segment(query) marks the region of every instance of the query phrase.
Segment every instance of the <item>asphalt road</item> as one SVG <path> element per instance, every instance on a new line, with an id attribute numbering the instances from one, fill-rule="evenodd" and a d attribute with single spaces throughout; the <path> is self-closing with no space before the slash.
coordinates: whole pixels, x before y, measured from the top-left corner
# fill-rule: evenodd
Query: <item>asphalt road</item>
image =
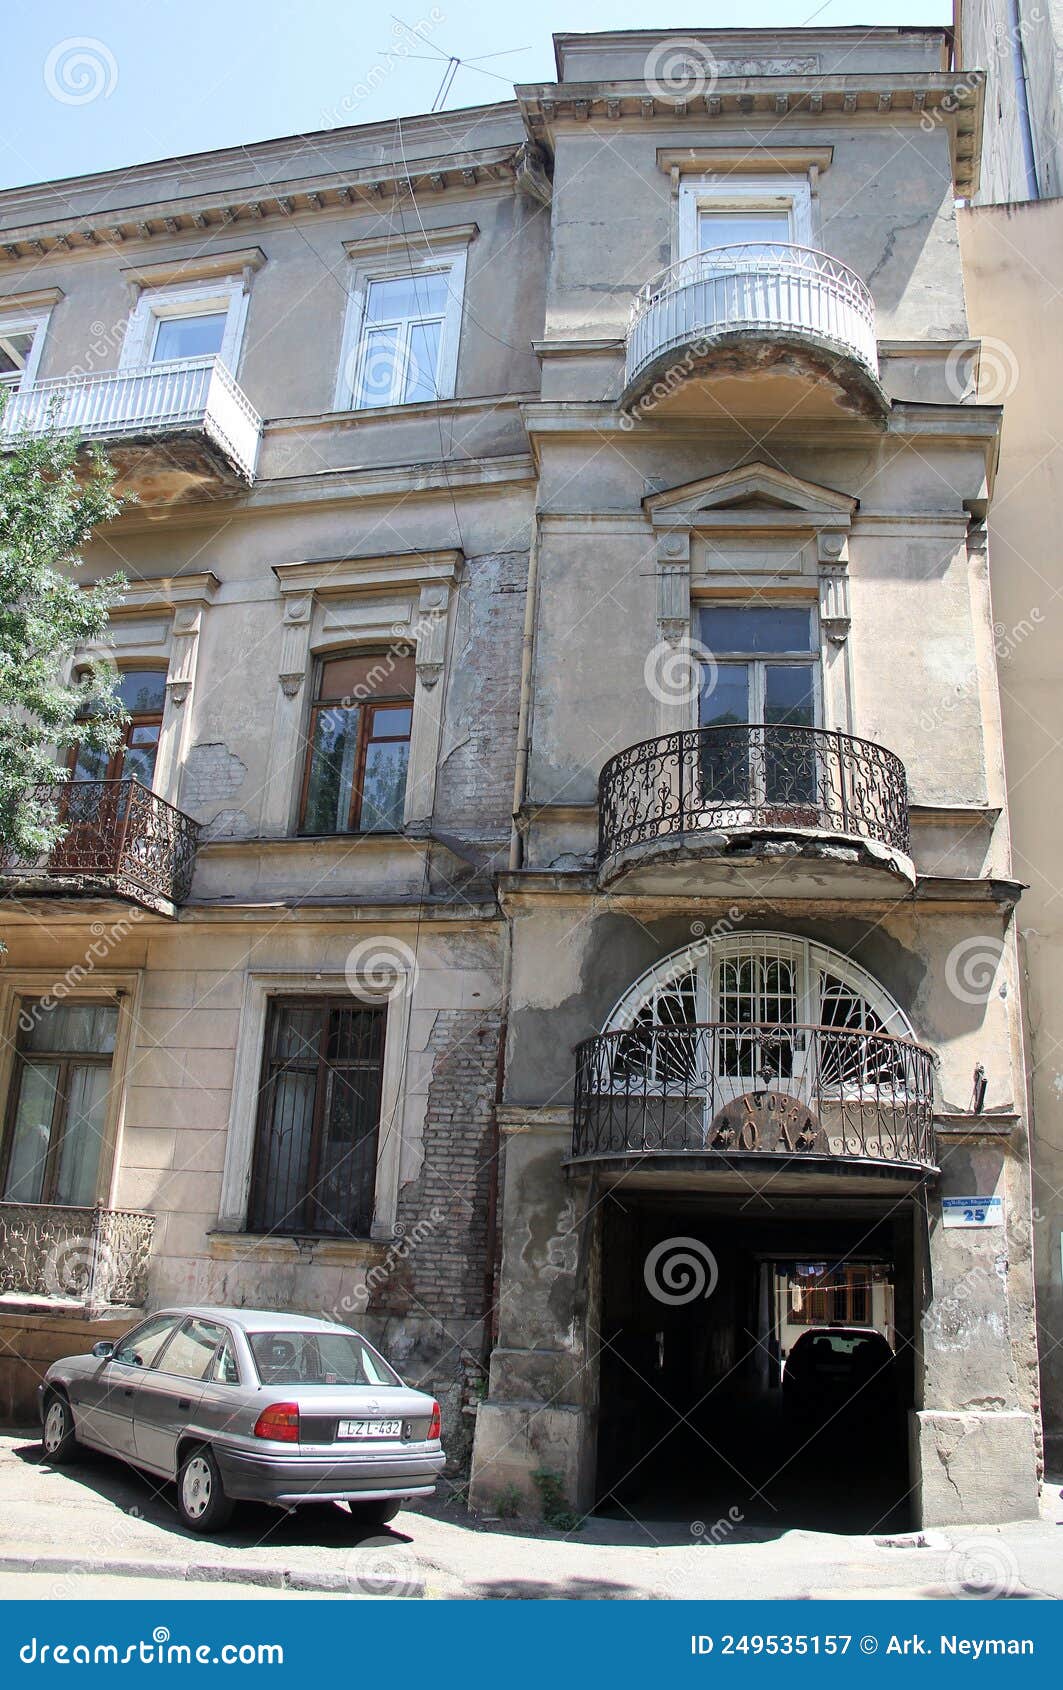
<path id="1" fill-rule="evenodd" d="M 401 1513 L 391 1528 L 366 1536 L 339 1505 L 306 1508 L 290 1515 L 251 1505 L 238 1510 L 230 1529 L 213 1540 L 185 1532 L 177 1517 L 172 1489 L 105 1457 L 88 1454 L 74 1466 L 56 1469 L 43 1462 L 34 1436 L 0 1435 L 0 1597 L 29 1594 L 58 1598 L 329 1594 L 342 1597 L 639 1599 L 905 1597 L 1063 1597 L 1063 1505 L 1058 1484 L 1046 1489 L 1043 1519 L 1004 1527 L 961 1526 L 896 1540 L 699 1521 L 642 1522 L 592 1518 L 572 1535 L 472 1518 L 456 1503 L 435 1502 Z"/>

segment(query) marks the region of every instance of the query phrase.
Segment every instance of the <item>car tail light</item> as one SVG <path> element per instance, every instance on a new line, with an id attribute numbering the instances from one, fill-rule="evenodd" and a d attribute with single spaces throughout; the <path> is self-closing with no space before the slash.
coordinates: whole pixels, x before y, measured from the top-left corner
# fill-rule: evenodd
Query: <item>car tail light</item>
<path id="1" fill-rule="evenodd" d="M 293 1403 L 277 1403 L 266 1408 L 259 1416 L 254 1427 L 254 1435 L 259 1438 L 298 1444 L 300 1436 L 299 1413 L 298 1405 Z"/>
<path id="2" fill-rule="evenodd" d="M 441 1436 L 441 1412 L 439 1403 L 434 1401 L 427 1434 L 428 1441 L 439 1440 Z"/>

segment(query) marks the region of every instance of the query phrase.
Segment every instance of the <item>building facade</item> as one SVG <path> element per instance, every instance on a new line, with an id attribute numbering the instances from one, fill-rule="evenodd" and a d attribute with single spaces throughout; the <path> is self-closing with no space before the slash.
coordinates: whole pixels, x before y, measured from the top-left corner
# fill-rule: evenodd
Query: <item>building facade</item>
<path id="1" fill-rule="evenodd" d="M 1050 811 L 1042 797 L 1063 774 L 1058 732 L 1063 713 L 1056 656 L 1063 633 L 1059 606 L 1063 559 L 1056 535 L 1055 502 L 1063 472 L 1058 338 L 1050 329 L 1058 314 L 1055 277 L 1063 256 L 1063 118 L 1059 106 L 1060 16 L 1056 6 L 961 5 L 957 10 L 957 40 L 965 62 L 987 68 L 987 118 L 978 191 L 958 215 L 970 329 L 981 347 L 972 391 L 1004 408 L 996 492 L 988 519 L 1009 803 L 1016 874 L 1026 885 L 1017 920 L 1023 976 L 1034 1179 L 1034 1247 L 1045 1440 L 1049 1462 L 1057 1469 L 1063 1454 L 1063 1066 L 1060 1060 L 1063 935 L 1058 917 L 1059 849 Z"/>
<path id="2" fill-rule="evenodd" d="M 971 362 L 954 201 L 976 182 L 983 79 L 957 92 L 941 30 L 559 36 L 557 78 L 498 106 L 189 159 L 0 197 L 0 343 L 10 349 L 8 432 L 58 419 L 104 439 L 140 499 L 87 554 L 93 577 L 123 562 L 132 582 L 111 637 L 131 709 L 126 748 L 102 770 L 73 750 L 67 836 L 47 863 L 10 865 L 5 882 L 5 1324 L 13 1400 L 43 1353 L 181 1298 L 323 1310 L 356 1320 L 445 1405 L 447 1444 L 481 1505 L 556 1483 L 574 1506 L 653 1505 L 688 1478 L 748 1516 L 812 1458 L 798 1445 L 779 1455 L 782 1362 L 811 1310 L 887 1336 L 897 1409 L 862 1441 L 868 1518 L 1006 1520 L 1035 1511 L 1040 1453 L 1023 1032 L 986 534 L 1001 411 L 953 388 Z"/>

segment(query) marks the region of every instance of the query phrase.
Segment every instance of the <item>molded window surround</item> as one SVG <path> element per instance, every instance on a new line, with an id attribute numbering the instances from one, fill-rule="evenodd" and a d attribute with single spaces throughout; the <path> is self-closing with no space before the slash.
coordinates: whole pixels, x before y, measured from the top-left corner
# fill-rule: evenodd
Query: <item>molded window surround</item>
<path id="1" fill-rule="evenodd" d="M 707 175 L 681 178 L 678 191 L 677 248 L 675 259 L 687 257 L 712 244 L 728 245 L 737 240 L 778 239 L 783 242 L 806 247 L 813 245 L 811 189 L 807 180 L 797 176 L 753 175 L 741 177 L 730 174 L 726 176 Z M 787 222 L 784 232 L 782 223 L 778 237 L 771 233 L 728 236 L 721 216 L 721 239 L 717 242 L 704 240 L 702 213 L 710 215 L 717 213 L 740 219 L 745 212 L 751 220 L 761 213 L 785 215 Z"/>
<path id="2" fill-rule="evenodd" d="M 22 312 L 0 310 L 0 389 L 16 393 L 33 385 L 40 359 L 50 313 L 48 309 L 40 311 Z"/>
<path id="3" fill-rule="evenodd" d="M 334 402 L 336 411 L 375 408 L 386 405 L 423 403 L 452 398 L 455 394 L 468 245 L 478 230 L 474 224 L 420 236 L 392 236 L 386 244 L 379 241 L 347 243 L 353 271 Z"/>
<path id="4" fill-rule="evenodd" d="M 146 289 L 141 294 L 130 316 L 120 358 L 120 368 L 142 367 L 155 361 L 160 332 L 165 335 L 177 319 L 221 318 L 216 354 L 232 374 L 236 375 L 247 309 L 248 298 L 241 275 L 233 275 L 215 280 Z"/>

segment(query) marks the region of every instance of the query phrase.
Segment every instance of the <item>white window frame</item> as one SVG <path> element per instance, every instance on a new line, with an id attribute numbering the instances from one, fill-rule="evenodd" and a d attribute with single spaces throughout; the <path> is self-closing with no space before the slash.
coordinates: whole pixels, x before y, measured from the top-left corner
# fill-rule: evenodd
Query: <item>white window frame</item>
<path id="1" fill-rule="evenodd" d="M 699 253 L 698 228 L 699 215 L 702 211 L 787 210 L 790 222 L 789 242 L 796 246 L 813 247 L 811 190 L 807 179 L 783 175 L 752 175 L 745 177 L 707 175 L 699 177 L 685 177 L 679 182 L 675 261 Z"/>
<path id="2" fill-rule="evenodd" d="M 392 401 L 396 405 L 416 406 L 449 399 L 455 396 L 459 345 L 464 303 L 468 242 L 464 241 L 427 250 L 352 258 L 353 271 L 334 401 L 335 411 L 372 411 L 390 408 L 382 405 L 359 405 L 356 400 L 361 364 L 368 292 L 371 283 L 442 272 L 447 278 L 447 303 L 442 325 L 436 400 Z"/>
<path id="3" fill-rule="evenodd" d="M 825 729 L 822 639 L 818 606 L 808 599 L 751 601 L 706 597 L 697 599 L 692 604 L 693 644 L 695 652 L 704 649 L 700 637 L 700 611 L 705 610 L 735 608 L 798 609 L 808 612 L 811 619 L 808 651 L 795 651 L 744 653 L 739 651 L 711 654 L 717 670 L 730 666 L 743 665 L 748 669 L 751 683 L 748 696 L 750 725 L 764 724 L 765 684 L 764 670 L 767 665 L 787 666 L 810 665 L 813 669 L 813 688 L 814 728 Z M 701 686 L 692 699 L 692 728 L 700 727 Z M 701 659 L 700 667 L 708 667 L 708 659 Z"/>
<path id="4" fill-rule="evenodd" d="M 18 379 L 0 377 L 0 390 L 15 394 L 29 389 L 33 386 L 43 347 L 45 334 L 51 310 L 37 312 L 22 312 L 0 315 L 0 335 L 31 332 L 33 337 L 24 368 Z"/>
<path id="5" fill-rule="evenodd" d="M 141 294 L 130 316 L 122 348 L 119 367 L 125 369 L 150 365 L 160 322 L 165 319 L 200 315 L 205 311 L 225 311 L 226 317 L 221 346 L 217 355 L 232 375 L 236 377 L 249 299 L 241 276 L 232 276 L 209 281 L 146 289 Z M 172 362 L 194 362 L 190 359 Z"/>

